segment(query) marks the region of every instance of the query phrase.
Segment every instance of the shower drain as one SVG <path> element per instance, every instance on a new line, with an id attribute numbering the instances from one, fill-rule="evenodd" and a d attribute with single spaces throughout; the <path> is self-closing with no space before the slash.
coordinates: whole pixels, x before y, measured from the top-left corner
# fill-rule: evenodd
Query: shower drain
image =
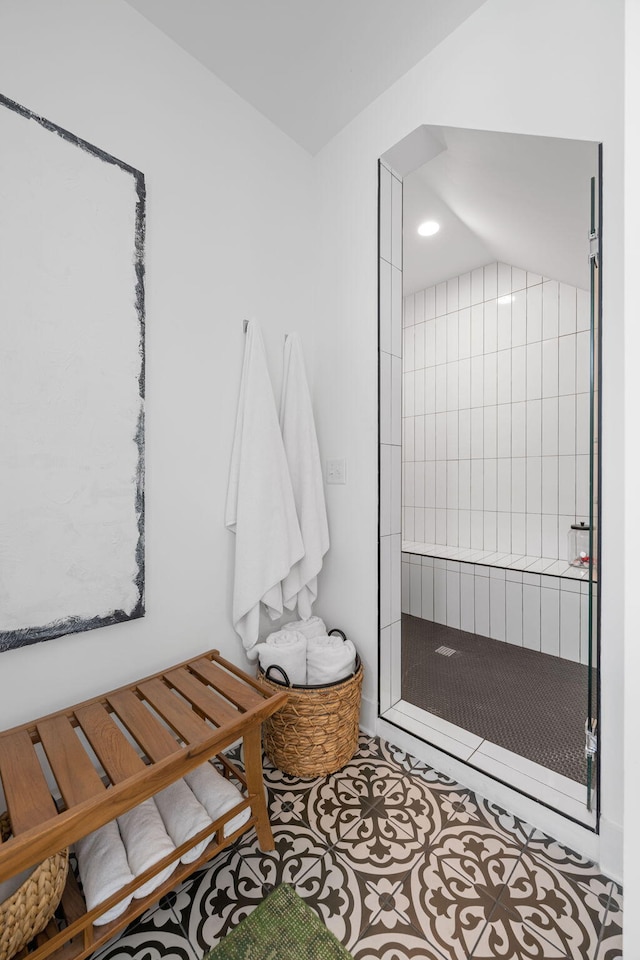
<path id="1" fill-rule="evenodd" d="M 449 657 L 453 655 L 458 651 L 454 649 L 443 645 L 435 649 L 435 653 L 445 656 Z"/>

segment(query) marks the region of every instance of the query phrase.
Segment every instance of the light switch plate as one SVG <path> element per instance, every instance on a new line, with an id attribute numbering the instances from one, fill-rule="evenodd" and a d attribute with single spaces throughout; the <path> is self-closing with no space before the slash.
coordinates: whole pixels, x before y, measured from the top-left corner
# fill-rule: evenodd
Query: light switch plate
<path id="1" fill-rule="evenodd" d="M 328 459 L 326 462 L 326 482 L 329 484 L 346 484 L 346 461 L 343 457 L 342 459 Z"/>

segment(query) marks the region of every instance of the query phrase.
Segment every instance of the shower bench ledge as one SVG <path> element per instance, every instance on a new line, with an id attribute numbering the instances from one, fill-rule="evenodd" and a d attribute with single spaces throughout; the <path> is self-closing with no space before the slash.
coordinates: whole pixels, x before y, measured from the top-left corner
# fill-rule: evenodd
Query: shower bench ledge
<path id="1" fill-rule="evenodd" d="M 508 570 L 519 571 L 530 574 L 539 574 L 589 582 L 589 567 L 580 568 L 569 565 L 567 561 L 550 558 L 542 558 L 517 554 L 507 554 L 503 552 L 482 550 L 403 540 L 401 548 L 402 554 L 416 555 L 447 561 L 451 561 Z"/>

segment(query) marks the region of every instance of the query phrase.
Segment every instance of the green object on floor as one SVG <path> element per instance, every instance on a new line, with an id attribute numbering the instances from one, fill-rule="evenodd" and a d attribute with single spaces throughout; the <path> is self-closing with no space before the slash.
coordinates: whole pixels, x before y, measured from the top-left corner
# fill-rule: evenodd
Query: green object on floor
<path id="1" fill-rule="evenodd" d="M 326 927 L 311 908 L 299 897 L 291 886 L 282 884 L 266 897 L 251 914 L 234 929 L 215 947 L 204 956 L 202 960 L 304 960 L 353 960 L 352 956 Z"/>

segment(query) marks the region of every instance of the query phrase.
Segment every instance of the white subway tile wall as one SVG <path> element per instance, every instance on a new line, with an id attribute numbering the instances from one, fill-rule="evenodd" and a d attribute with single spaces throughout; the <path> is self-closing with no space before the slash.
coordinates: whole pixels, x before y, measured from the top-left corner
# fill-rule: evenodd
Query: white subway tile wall
<path id="1" fill-rule="evenodd" d="M 466 631 L 584 664 L 588 664 L 588 583 L 580 580 L 485 566 L 467 562 L 457 562 L 402 552 L 402 612 Z"/>
<path id="2" fill-rule="evenodd" d="M 399 649 L 402 612 L 586 664 L 588 656 L 588 583 L 534 572 L 537 557 L 558 558 L 558 572 L 566 571 L 567 532 L 571 523 L 588 516 L 589 392 L 589 305 L 587 292 L 496 262 L 402 299 L 401 218 L 402 184 L 384 165 L 380 171 L 380 598 L 381 637 L 385 662 L 401 662 L 389 651 Z M 402 540 L 452 548 L 510 569 L 402 553 Z M 383 708 L 400 698 L 400 673 L 395 671 Z"/>
<path id="3" fill-rule="evenodd" d="M 568 525 L 588 514 L 590 424 L 589 301 L 587 292 L 504 263 L 493 263 L 404 298 L 404 394 L 403 401 L 404 539 L 548 558 L 566 559 Z M 393 355 L 393 337 L 383 321 L 390 309 L 389 274 L 398 270 L 385 262 L 385 251 L 392 252 L 392 241 L 381 245 L 381 437 L 393 436 L 397 415 L 393 401 L 383 401 L 390 381 L 394 395 L 392 355 L 386 360 L 387 344 Z M 385 185 L 380 201 L 393 204 L 394 191 Z"/>
<path id="4" fill-rule="evenodd" d="M 435 291 L 423 291 L 413 297 L 410 308 L 402 302 L 402 183 L 390 170 L 380 165 L 379 311 L 380 383 L 380 620 L 382 650 L 392 667 L 391 688 L 381 692 L 390 705 L 400 697 L 399 650 L 401 610 L 421 596 L 421 564 L 415 565 L 414 583 L 411 592 L 401 573 L 401 532 L 403 528 L 423 540 L 425 536 L 435 539 L 436 531 L 433 512 L 424 508 L 425 492 L 433 490 L 433 472 L 435 465 L 435 444 L 427 441 L 425 407 L 429 399 L 425 393 L 425 356 L 433 356 L 433 323 L 435 304 Z M 408 471 L 402 469 L 402 450 L 410 455 Z M 412 416 L 403 418 L 403 412 L 411 410 Z M 431 616 L 429 605 L 425 604 L 424 610 Z M 430 321 L 428 335 L 425 319 Z"/>

